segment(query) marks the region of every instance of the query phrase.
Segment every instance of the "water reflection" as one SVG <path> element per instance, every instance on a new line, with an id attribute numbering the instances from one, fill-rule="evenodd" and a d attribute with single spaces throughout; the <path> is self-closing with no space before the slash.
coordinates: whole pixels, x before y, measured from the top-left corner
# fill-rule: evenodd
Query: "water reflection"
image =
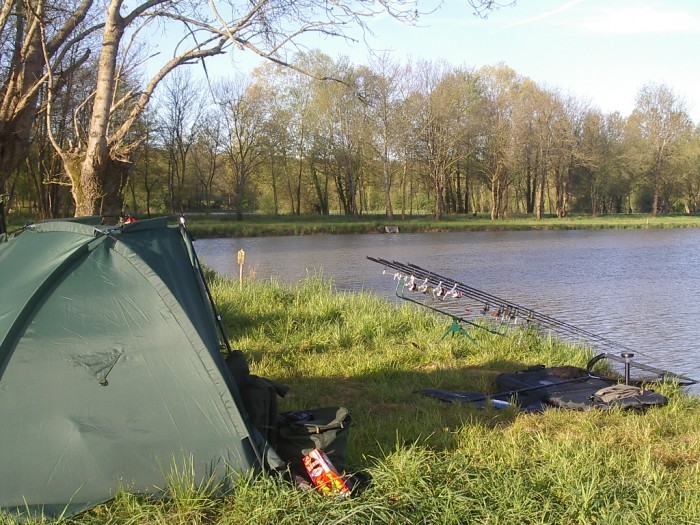
<path id="1" fill-rule="evenodd" d="M 245 273 L 253 272 L 258 279 L 274 278 L 291 285 L 311 274 L 321 274 L 331 279 L 338 290 L 369 290 L 391 300 L 396 300 L 392 278 L 383 274 L 380 266 L 366 259 L 368 255 L 385 259 L 413 263 L 515 303 L 529 307 L 631 347 L 651 362 L 663 363 L 666 368 L 700 378 L 699 349 L 696 341 L 697 321 L 700 317 L 700 302 L 696 299 L 700 288 L 700 229 L 679 229 L 675 230 L 631 230 L 492 232 L 463 232 L 455 233 L 342 235 L 198 240 L 195 247 L 204 263 L 222 273 L 238 276 L 236 256 L 239 249 L 246 250 Z"/>

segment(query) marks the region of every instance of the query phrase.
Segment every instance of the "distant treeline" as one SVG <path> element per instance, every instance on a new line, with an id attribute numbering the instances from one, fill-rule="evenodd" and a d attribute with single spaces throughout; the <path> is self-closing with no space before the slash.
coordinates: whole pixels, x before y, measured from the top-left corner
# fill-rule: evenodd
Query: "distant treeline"
<path id="1" fill-rule="evenodd" d="M 493 219 L 525 214 L 535 217 L 575 214 L 697 212 L 700 189 L 700 134 L 681 100 L 668 86 L 653 83 L 640 87 L 632 115 L 606 114 L 586 103 L 536 83 L 502 64 L 475 69 L 432 62 L 398 62 L 386 56 L 368 66 L 351 64 L 347 59 L 333 59 L 317 51 L 298 56 L 295 65 L 319 78 L 330 77 L 336 80 L 321 80 L 269 63 L 247 76 L 206 83 L 181 67 L 161 83 L 149 111 L 144 113 L 131 133 L 141 136 L 125 187 L 125 212 L 140 215 L 228 209 L 239 216 L 252 212 L 294 215 L 314 213 L 356 215 L 382 213 L 389 217 L 428 213 L 436 219 L 448 214 L 487 213 Z M 70 183 L 51 144 L 45 124 L 37 120 L 28 159 L 5 184 L 9 209 L 28 209 L 44 217 L 73 215 Z M 74 121 L 79 109 L 65 96 L 64 122 L 53 120 L 53 134 L 81 123 Z M 88 90 L 91 79 L 88 74 L 74 90 Z"/>

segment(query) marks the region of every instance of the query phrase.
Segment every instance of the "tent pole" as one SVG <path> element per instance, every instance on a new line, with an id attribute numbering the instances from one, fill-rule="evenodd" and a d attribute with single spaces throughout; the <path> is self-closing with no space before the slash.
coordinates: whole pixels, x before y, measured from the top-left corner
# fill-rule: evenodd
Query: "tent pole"
<path id="1" fill-rule="evenodd" d="M 191 247 L 191 252 L 194 265 L 198 271 L 215 318 L 218 329 L 223 343 L 226 348 L 228 353 L 231 354 L 232 350 L 224 327 L 222 319 L 219 313 L 204 274 L 195 249 L 194 249 L 192 236 L 186 226 L 185 218 L 181 215 L 179 220 L 183 231 Z M 249 431 L 247 438 L 254 453 L 263 470 L 265 466 L 261 453 L 256 444 L 250 432 Z"/>
<path id="2" fill-rule="evenodd" d="M 188 229 L 187 228 L 184 216 L 180 216 L 180 223 L 185 234 L 192 248 L 191 252 L 193 259 L 194 265 L 199 273 L 202 282 L 213 312 L 218 329 L 223 343 L 228 353 L 232 352 L 230 345 L 223 323 L 221 316 L 219 313 L 207 282 L 199 260 L 193 245 L 193 239 Z"/>

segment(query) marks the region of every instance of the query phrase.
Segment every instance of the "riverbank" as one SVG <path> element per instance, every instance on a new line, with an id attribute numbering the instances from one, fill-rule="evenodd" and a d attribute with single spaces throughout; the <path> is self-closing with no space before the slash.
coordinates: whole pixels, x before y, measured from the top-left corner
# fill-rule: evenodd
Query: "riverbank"
<path id="1" fill-rule="evenodd" d="M 466 231 L 567 230 L 578 229 L 634 229 L 657 228 L 700 228 L 700 216 L 676 215 L 653 216 L 644 214 L 610 215 L 601 217 L 577 216 L 563 218 L 549 217 L 540 220 L 527 216 L 492 221 L 485 213 L 477 216 L 456 215 L 446 216 L 439 221 L 424 215 L 388 220 L 385 215 L 341 216 L 299 216 L 245 215 L 243 221 L 237 221 L 234 215 L 206 214 L 189 214 L 187 218 L 189 228 L 197 238 L 218 238 L 331 234 L 352 234 L 393 232 L 404 233 Z"/>
<path id="2" fill-rule="evenodd" d="M 644 412 L 548 410 L 541 414 L 523 414 L 513 408 L 497 411 L 443 403 L 414 393 L 422 387 L 491 392 L 496 374 L 538 364 L 585 366 L 589 354 L 525 332 L 501 336 L 482 331 L 472 332 L 475 343 L 459 334 L 440 340 L 450 323 L 444 316 L 432 316 L 413 307 L 394 305 L 367 293 L 334 293 L 332 283 L 315 277 L 290 287 L 271 281 L 233 281 L 214 275 L 209 282 L 233 348 L 245 351 L 253 373 L 288 384 L 290 392 L 281 402 L 281 410 L 341 405 L 350 408 L 356 423 L 350 430 L 350 462 L 353 470 L 363 470 L 373 478 L 369 489 L 359 497 L 339 501 L 297 488 L 274 476 L 239 479 L 232 493 L 224 497 L 194 487 L 184 472 L 174 477 L 164 499 L 150 500 L 120 492 L 114 500 L 70 521 L 76 524 L 109 523 L 179 523 L 256 524 L 340 523 L 443 524 L 490 523 L 518 525 L 564 523 L 591 524 L 685 524 L 700 523 L 700 400 L 667 383 L 654 387 L 669 398 L 669 405 Z"/>
<path id="3" fill-rule="evenodd" d="M 233 213 L 187 213 L 186 217 L 189 230 L 198 238 L 221 238 L 334 234 L 395 233 L 447 232 L 454 231 L 504 231 L 545 230 L 602 229 L 700 228 L 700 215 L 672 215 L 654 216 L 646 214 L 610 215 L 595 217 L 586 215 L 557 218 L 553 216 L 537 219 L 531 216 L 521 216 L 493 221 L 487 214 L 469 215 L 449 215 L 436 222 L 430 215 L 412 215 L 403 219 L 398 215 L 390 221 L 384 215 L 366 215 L 356 216 L 334 215 L 329 216 L 311 215 L 280 215 L 246 214 L 240 222 Z M 7 217 L 9 233 L 39 219 L 24 215 L 20 216 L 11 214 Z"/>

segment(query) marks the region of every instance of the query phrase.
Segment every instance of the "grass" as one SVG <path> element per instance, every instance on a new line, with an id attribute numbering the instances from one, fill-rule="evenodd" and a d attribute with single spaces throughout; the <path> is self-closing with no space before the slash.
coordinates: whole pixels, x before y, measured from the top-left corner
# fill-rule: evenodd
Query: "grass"
<path id="1" fill-rule="evenodd" d="M 576 524 L 672 525 L 700 523 L 700 401 L 668 383 L 655 388 L 670 399 L 669 405 L 638 413 L 615 410 L 578 412 L 552 409 L 542 414 L 523 414 L 512 408 L 499 411 L 443 403 L 414 393 L 421 388 L 491 391 L 496 374 L 537 364 L 584 366 L 591 354 L 522 331 L 503 336 L 473 330 L 476 346 L 460 333 L 438 342 L 451 322 L 410 305 L 394 305 L 366 293 L 335 293 L 331 282 L 314 276 L 290 288 L 275 281 L 245 281 L 243 286 L 219 276 L 211 276 L 211 286 L 234 349 L 244 350 L 254 373 L 288 384 L 292 391 L 282 402 L 281 410 L 343 405 L 351 409 L 356 424 L 350 431 L 350 461 L 352 469 L 366 471 L 373 480 L 368 490 L 358 497 L 340 501 L 295 487 L 276 476 L 242 477 L 227 496 L 216 495 L 212 487 L 197 490 L 184 471 L 173 477 L 164 499 L 151 499 L 120 491 L 114 501 L 67 521 L 76 524 L 290 524 L 307 523 L 330 524 Z"/>
<path id="2" fill-rule="evenodd" d="M 233 215 L 195 215 L 188 216 L 188 226 L 196 237 L 234 237 L 366 233 L 383 233 L 385 226 L 397 226 L 401 233 L 420 232 L 508 230 L 554 230 L 577 229 L 668 228 L 700 227 L 700 216 L 678 215 L 651 216 L 646 214 L 610 215 L 601 217 L 573 216 L 562 218 L 550 217 L 539 219 L 529 216 L 521 216 L 494 221 L 486 214 L 479 214 L 476 218 L 469 215 L 448 215 L 437 221 L 426 215 L 415 215 L 402 219 L 398 216 L 390 221 L 382 215 L 345 216 L 341 215 L 323 216 L 301 216 L 245 215 L 243 221 L 236 221 Z"/>
<path id="3" fill-rule="evenodd" d="M 700 227 L 700 215 L 661 215 L 656 217 L 646 214 L 624 214 L 593 217 L 586 215 L 574 215 L 561 219 L 551 216 L 541 219 L 523 215 L 494 221 L 486 214 L 472 215 L 446 215 L 438 222 L 428 215 L 413 215 L 402 219 L 398 216 L 390 221 L 383 215 L 366 215 L 356 216 L 334 215 L 329 216 L 309 215 L 281 215 L 245 214 L 243 221 L 236 221 L 234 214 L 187 214 L 188 227 L 196 238 L 201 238 L 341 234 L 384 233 L 385 226 L 397 226 L 400 233 L 450 231 L 528 230 L 603 229 L 686 228 Z M 8 231 L 13 231 L 32 221 L 30 216 L 13 214 L 8 216 Z"/>
<path id="4" fill-rule="evenodd" d="M 367 472 L 373 478 L 369 490 L 357 498 L 337 502 L 297 488 L 276 476 L 254 476 L 238 478 L 232 491 L 223 496 L 213 486 L 196 487 L 186 469 L 172 473 L 164 497 L 157 499 L 131 494 L 125 486 L 112 501 L 63 522 L 75 524 L 245 524 L 348 523 L 625 524 L 698 524 L 700 515 L 700 401 L 672 385 L 658 385 L 656 389 L 670 398 L 669 405 L 642 413 L 549 411 L 534 415 L 450 405 L 416 395 L 421 388 L 490 391 L 497 373 L 522 369 L 533 364 L 584 366 L 590 354 L 524 332 L 503 337 L 475 330 L 476 346 L 460 334 L 437 343 L 451 323 L 409 305 L 397 306 L 365 293 L 335 293 L 331 282 L 315 276 L 294 287 L 248 279 L 240 290 L 237 283 L 213 274 L 211 284 L 233 347 L 245 351 L 254 373 L 288 384 L 292 391 L 281 403 L 281 410 L 342 405 L 351 408 L 356 423 L 350 437 L 350 468 Z M 700 217 L 631 215 L 534 219 L 526 216 L 492 222 L 488 217 L 449 216 L 438 222 L 424 215 L 389 222 L 381 215 L 355 217 L 281 216 L 246 215 L 242 222 L 230 216 L 189 215 L 188 226 L 197 237 L 215 237 L 383 232 L 385 225 L 397 225 L 401 232 L 433 231 L 700 227 Z M 0 524 L 14 523 L 9 517 L 0 517 Z"/>

